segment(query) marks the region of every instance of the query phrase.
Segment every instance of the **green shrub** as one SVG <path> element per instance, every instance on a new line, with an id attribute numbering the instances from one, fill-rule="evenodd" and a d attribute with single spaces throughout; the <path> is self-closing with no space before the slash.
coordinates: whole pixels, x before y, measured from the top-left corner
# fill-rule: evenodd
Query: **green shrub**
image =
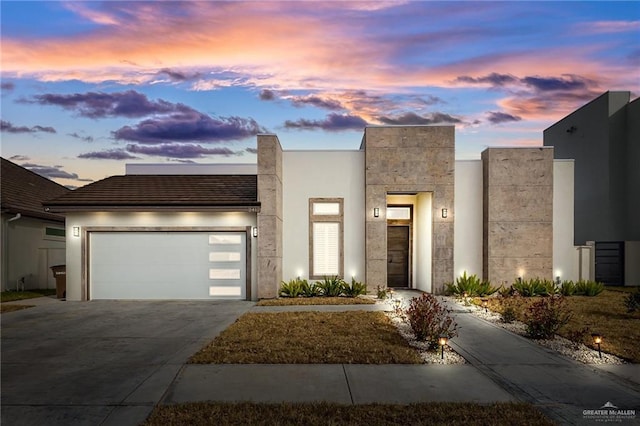
<path id="1" fill-rule="evenodd" d="M 566 280 L 561 283 L 559 290 L 560 294 L 564 296 L 571 296 L 575 293 L 576 289 L 574 282 Z"/>
<path id="2" fill-rule="evenodd" d="M 345 282 L 343 285 L 343 294 L 348 297 L 355 297 L 366 294 L 367 291 L 366 284 L 356 281 L 354 277 L 352 277 L 351 284 Z"/>
<path id="3" fill-rule="evenodd" d="M 512 288 L 520 295 L 524 297 L 545 296 L 556 294 L 557 290 L 555 285 L 556 284 L 549 280 L 537 278 L 533 278 L 528 280 L 517 280 L 512 284 Z"/>
<path id="4" fill-rule="evenodd" d="M 317 284 L 321 290 L 323 296 L 328 297 L 335 297 L 339 296 L 343 293 L 344 289 L 345 282 L 340 278 L 336 276 L 331 277 L 324 277 L 323 281 L 318 282 Z"/>
<path id="5" fill-rule="evenodd" d="M 572 316 L 571 312 L 567 308 L 565 300 L 562 296 L 555 296 L 547 298 L 543 298 L 533 303 L 527 310 L 524 316 L 524 320 L 526 327 L 526 334 L 530 337 L 536 339 L 544 339 L 553 337 L 558 330 L 563 326 L 568 323 Z"/>
<path id="6" fill-rule="evenodd" d="M 381 300 L 387 299 L 389 291 L 388 288 L 382 288 L 379 286 L 377 286 L 377 298 Z"/>
<path id="7" fill-rule="evenodd" d="M 283 281 L 281 283 L 279 294 L 284 297 L 290 297 L 294 298 L 300 296 L 303 290 L 303 280 L 297 279 L 292 279 L 287 282 Z"/>
<path id="8" fill-rule="evenodd" d="M 626 297 L 624 303 L 626 308 L 629 313 L 635 312 L 636 310 L 640 310 L 640 287 L 638 287 L 636 292 L 634 293 L 629 293 Z"/>
<path id="9" fill-rule="evenodd" d="M 517 319 L 517 315 L 519 303 L 519 296 L 512 296 L 501 299 L 501 321 L 504 323 L 511 323 Z"/>
<path id="10" fill-rule="evenodd" d="M 435 296 L 426 293 L 412 299 L 406 313 L 408 320 L 417 340 L 426 341 L 432 349 L 438 348 L 438 339 L 442 334 L 450 338 L 457 336 L 457 325 L 450 315 L 450 311 L 441 305 Z"/>
<path id="11" fill-rule="evenodd" d="M 301 285 L 301 292 L 303 296 L 308 297 L 315 297 L 320 295 L 321 294 L 321 290 L 316 282 L 310 283 L 306 280 L 302 280 Z"/>
<path id="12" fill-rule="evenodd" d="M 481 281 L 475 274 L 468 276 L 467 275 L 466 271 L 464 271 L 462 276 L 457 277 L 455 283 L 446 283 L 446 294 L 461 296 L 465 294 L 470 297 L 481 297 L 488 296 L 498 291 L 499 287 L 492 287 L 489 281 Z"/>
<path id="13" fill-rule="evenodd" d="M 575 283 L 575 295 L 594 296 L 596 296 L 601 293 L 604 289 L 604 284 L 597 282 L 589 280 L 580 280 Z"/>

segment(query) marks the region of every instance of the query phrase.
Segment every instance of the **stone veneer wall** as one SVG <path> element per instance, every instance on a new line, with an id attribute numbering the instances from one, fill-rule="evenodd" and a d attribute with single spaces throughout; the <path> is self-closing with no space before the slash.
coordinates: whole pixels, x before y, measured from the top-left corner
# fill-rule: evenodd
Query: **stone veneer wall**
<path id="1" fill-rule="evenodd" d="M 387 240 L 386 203 L 388 193 L 406 193 L 433 192 L 432 207 L 433 211 L 432 289 L 433 293 L 443 293 L 444 283 L 453 280 L 454 204 L 454 158 L 455 128 L 451 126 L 411 126 L 409 127 L 366 127 L 363 142 L 365 151 L 366 259 L 366 281 L 369 289 L 374 289 L 378 286 L 386 288 L 387 268 Z M 448 218 L 441 218 L 441 208 L 448 208 Z M 375 218 L 372 211 L 376 207 L 380 209 L 380 217 Z"/>
<path id="2" fill-rule="evenodd" d="M 282 250 L 283 228 L 282 213 L 283 209 L 282 192 L 282 149 L 277 135 L 258 135 L 258 198 L 261 203 L 261 209 L 258 214 L 257 263 L 257 282 L 258 298 L 272 298 L 277 297 L 279 283 L 282 281 Z"/>
<path id="3" fill-rule="evenodd" d="M 521 274 L 527 279 L 536 277 L 552 279 L 553 257 L 553 148 L 489 148 L 482 152 L 484 213 L 483 218 L 483 278 L 491 281 L 493 285 L 510 284 Z"/>

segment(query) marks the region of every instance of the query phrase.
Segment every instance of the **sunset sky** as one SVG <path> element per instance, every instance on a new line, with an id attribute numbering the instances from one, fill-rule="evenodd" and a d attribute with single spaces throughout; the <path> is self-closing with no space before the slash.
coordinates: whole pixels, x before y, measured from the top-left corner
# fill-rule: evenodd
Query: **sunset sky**
<path id="1" fill-rule="evenodd" d="M 444 124 L 456 126 L 456 159 L 477 158 L 487 146 L 541 146 L 543 129 L 607 90 L 631 90 L 633 99 L 640 94 L 640 2 L 389 2 L 313 1 L 279 2 L 9 1 L 1 1 L 2 157 L 74 188 L 111 175 L 124 174 L 124 163 L 201 162 L 255 162 L 256 133 L 277 133 L 284 149 L 358 149 L 365 125 Z"/>

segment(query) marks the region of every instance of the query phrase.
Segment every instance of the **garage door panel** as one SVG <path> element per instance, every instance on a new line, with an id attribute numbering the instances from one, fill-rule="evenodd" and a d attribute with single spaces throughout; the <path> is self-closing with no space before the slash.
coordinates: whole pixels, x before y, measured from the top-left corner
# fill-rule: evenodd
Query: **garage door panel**
<path id="1" fill-rule="evenodd" d="M 90 257 L 89 274 L 91 299 L 177 299 L 244 298 L 246 289 L 246 237 L 244 233 L 149 232 L 95 232 L 90 234 Z M 240 270 L 239 278 L 232 280 L 227 279 L 221 280 L 211 279 L 211 269 L 226 270 Z M 231 235 L 233 240 L 239 239 L 242 244 L 224 244 L 224 250 L 220 248 L 221 244 L 211 244 L 211 237 L 219 234 L 222 238 L 213 239 L 227 241 Z M 220 261 L 217 254 L 211 260 L 211 253 L 221 253 L 234 253 L 229 257 L 234 260 Z M 222 291 L 211 292 L 211 286 L 223 287 Z"/>

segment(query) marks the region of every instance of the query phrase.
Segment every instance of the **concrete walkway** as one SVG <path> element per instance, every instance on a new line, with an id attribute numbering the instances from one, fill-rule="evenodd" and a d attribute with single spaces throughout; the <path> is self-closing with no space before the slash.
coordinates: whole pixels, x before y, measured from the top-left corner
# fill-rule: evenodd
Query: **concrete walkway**
<path id="1" fill-rule="evenodd" d="M 609 401 L 621 409 L 635 409 L 640 420 L 640 365 L 610 366 L 601 368 L 580 364 L 479 318 L 457 305 L 452 305 L 459 327 L 459 336 L 451 341 L 451 346 L 469 361 L 466 365 L 254 365 L 185 365 L 163 399 L 162 404 L 194 401 L 219 401 L 292 402 L 328 401 L 346 404 L 381 403 L 408 403 L 432 401 L 461 401 L 484 403 L 514 401 L 531 402 L 560 424 L 595 424 L 594 420 L 583 416 L 583 410 L 596 410 Z M 252 307 L 251 312 L 303 310 L 307 311 L 384 310 L 384 305 L 352 305 L 348 306 Z M 397 293 L 395 297 L 411 297 L 413 293 Z"/>

